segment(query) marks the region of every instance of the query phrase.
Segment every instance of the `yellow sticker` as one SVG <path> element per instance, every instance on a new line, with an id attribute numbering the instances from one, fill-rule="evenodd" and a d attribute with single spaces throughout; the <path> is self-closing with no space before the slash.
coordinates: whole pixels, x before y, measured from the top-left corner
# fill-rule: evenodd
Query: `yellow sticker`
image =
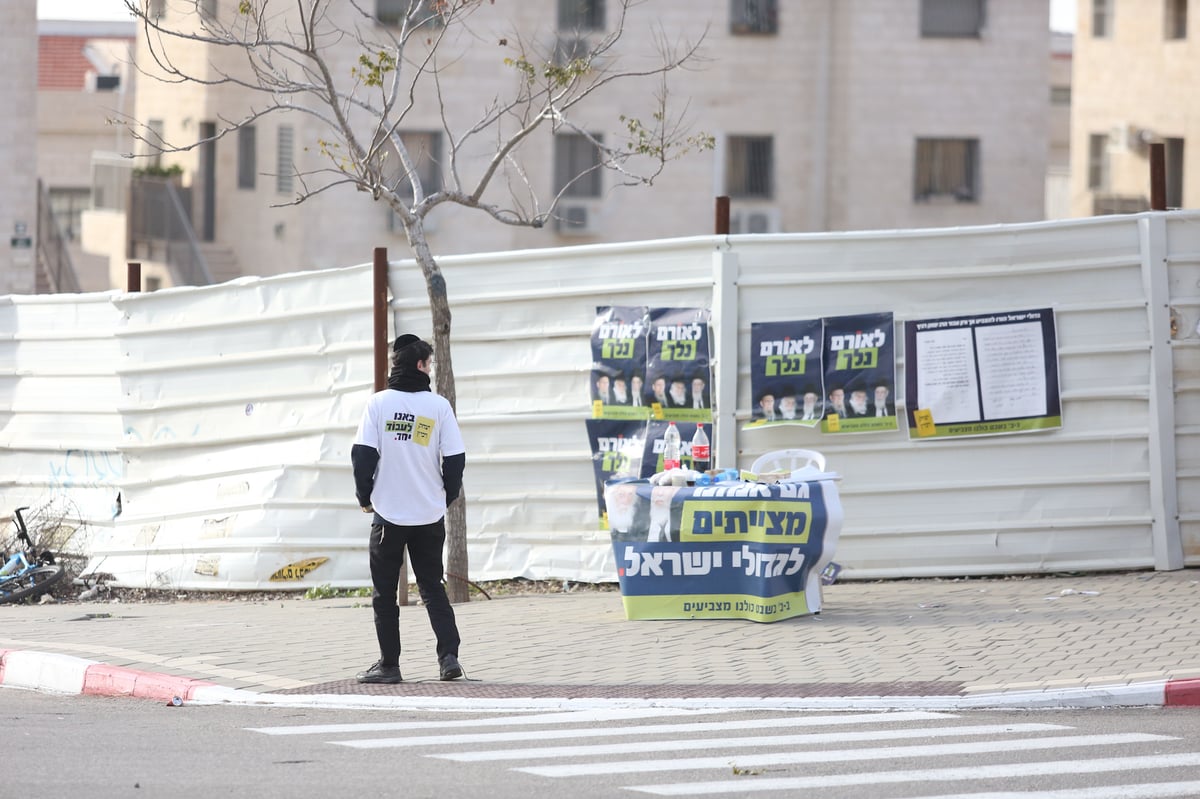
<path id="1" fill-rule="evenodd" d="M 328 561 L 328 557 L 317 557 L 295 562 L 282 567 L 270 576 L 269 581 L 297 581 L 302 579 L 309 573 Z"/>
<path id="2" fill-rule="evenodd" d="M 417 417 L 414 428 L 413 441 L 422 446 L 429 446 L 435 423 L 434 420 L 426 417 Z"/>
<path id="3" fill-rule="evenodd" d="M 598 419 L 603 417 L 603 401 L 598 399 L 592 401 L 592 418 Z"/>
<path id="4" fill-rule="evenodd" d="M 826 430 L 833 433 L 840 432 L 840 417 L 836 414 L 830 414 L 825 417 L 826 425 Z"/>
<path id="5" fill-rule="evenodd" d="M 926 437 L 936 435 L 936 427 L 933 420 L 931 409 L 919 409 L 914 412 L 914 419 L 919 437 Z"/>
<path id="6" fill-rule="evenodd" d="M 654 402 L 651 406 L 652 414 L 654 418 L 660 420 L 664 418 L 664 413 L 662 405 L 658 402 Z"/>

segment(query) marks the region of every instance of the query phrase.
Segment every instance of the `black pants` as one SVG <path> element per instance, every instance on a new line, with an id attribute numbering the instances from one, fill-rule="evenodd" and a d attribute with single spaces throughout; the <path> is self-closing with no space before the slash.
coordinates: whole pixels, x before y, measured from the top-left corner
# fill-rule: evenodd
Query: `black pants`
<path id="1" fill-rule="evenodd" d="M 375 625 L 382 662 L 386 665 L 398 665 L 401 648 L 399 629 L 398 585 L 406 546 L 409 554 L 409 562 L 436 638 L 438 659 L 447 654 L 458 655 L 460 640 L 453 610 L 444 587 L 442 555 L 445 538 L 444 519 L 431 524 L 416 526 L 399 526 L 388 523 L 372 525 L 370 537 L 370 569 L 374 590 L 372 601 Z"/>

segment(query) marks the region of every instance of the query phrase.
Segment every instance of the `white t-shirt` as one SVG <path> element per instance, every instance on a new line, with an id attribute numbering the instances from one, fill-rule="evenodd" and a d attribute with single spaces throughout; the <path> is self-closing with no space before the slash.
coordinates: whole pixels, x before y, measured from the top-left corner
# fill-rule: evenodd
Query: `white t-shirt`
<path id="1" fill-rule="evenodd" d="M 448 400 L 431 391 L 405 392 L 389 389 L 374 394 L 369 401 L 353 443 L 373 447 L 380 453 L 371 500 L 374 510 L 391 523 L 405 526 L 430 524 L 445 516 L 446 500 L 441 468 L 442 457 L 464 453 L 465 448 L 458 425 Z"/>

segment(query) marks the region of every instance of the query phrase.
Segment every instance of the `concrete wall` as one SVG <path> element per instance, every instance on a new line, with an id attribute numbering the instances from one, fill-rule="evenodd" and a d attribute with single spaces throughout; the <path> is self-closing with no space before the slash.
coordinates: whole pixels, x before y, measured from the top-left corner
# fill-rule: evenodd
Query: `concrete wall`
<path id="1" fill-rule="evenodd" d="M 13 239 L 31 239 L 36 246 L 37 228 L 37 205 L 36 138 L 27 123 L 35 118 L 36 88 L 36 69 L 30 70 L 27 65 L 37 62 L 36 4 L 23 2 L 0 5 L 0 73 L 9 77 L 0 88 L 0 140 L 3 144 L 5 167 L 0 172 L 0 293 L 32 293 L 35 289 L 35 264 L 33 247 L 13 246 Z"/>

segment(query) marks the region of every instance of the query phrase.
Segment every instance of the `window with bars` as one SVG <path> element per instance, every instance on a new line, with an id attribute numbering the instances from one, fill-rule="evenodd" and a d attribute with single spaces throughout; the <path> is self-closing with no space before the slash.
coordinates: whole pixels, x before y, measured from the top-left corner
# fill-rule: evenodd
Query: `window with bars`
<path id="1" fill-rule="evenodd" d="M 938 198 L 954 200 L 958 202 L 973 202 L 978 200 L 979 140 L 972 138 L 920 138 L 916 140 L 914 198 L 917 202 L 927 202 Z"/>
<path id="2" fill-rule="evenodd" d="M 212 20 L 216 20 L 218 0 L 200 0 L 199 9 L 201 14 L 205 19 Z"/>
<path id="3" fill-rule="evenodd" d="M 1169 40 L 1182 40 L 1187 38 L 1188 0 L 1165 0 L 1165 38 Z"/>
<path id="4" fill-rule="evenodd" d="M 770 199 L 773 195 L 773 136 L 729 136 L 726 142 L 725 165 L 725 192 L 729 197 L 760 199 Z"/>
<path id="5" fill-rule="evenodd" d="M 601 153 L 596 144 L 585 135 L 570 134 L 556 134 L 554 141 L 555 173 L 555 189 L 565 197 L 586 198 L 599 198 L 602 192 Z M 602 137 L 597 134 L 592 137 L 597 142 L 602 141 Z"/>
<path id="6" fill-rule="evenodd" d="M 601 31 L 605 29 L 605 0 L 558 0 L 558 31 Z"/>
<path id="7" fill-rule="evenodd" d="M 1052 86 L 1050 89 L 1050 101 L 1052 105 L 1071 105 L 1072 90 L 1070 86 Z"/>
<path id="8" fill-rule="evenodd" d="M 1111 35 L 1112 15 L 1112 0 L 1092 0 L 1092 38 L 1107 38 Z"/>
<path id="9" fill-rule="evenodd" d="M 775 34 L 778 30 L 778 12 L 776 0 L 730 0 L 730 32 L 738 35 L 755 34 Z"/>
<path id="10" fill-rule="evenodd" d="M 294 190 L 294 128 L 290 125 L 280 125 L 277 131 L 276 164 L 276 193 L 290 195 Z"/>
<path id="11" fill-rule="evenodd" d="M 239 189 L 254 189 L 256 184 L 256 128 L 252 125 L 244 125 L 238 129 L 237 144 L 237 184 Z"/>
<path id="12" fill-rule="evenodd" d="M 1089 135 L 1088 142 L 1088 189 L 1098 191 L 1107 191 L 1109 184 L 1109 136 L 1105 133 L 1094 133 Z"/>
<path id="13" fill-rule="evenodd" d="M 920 31 L 922 37 L 979 37 L 984 24 L 984 0 L 921 0 L 920 13 Z"/>

